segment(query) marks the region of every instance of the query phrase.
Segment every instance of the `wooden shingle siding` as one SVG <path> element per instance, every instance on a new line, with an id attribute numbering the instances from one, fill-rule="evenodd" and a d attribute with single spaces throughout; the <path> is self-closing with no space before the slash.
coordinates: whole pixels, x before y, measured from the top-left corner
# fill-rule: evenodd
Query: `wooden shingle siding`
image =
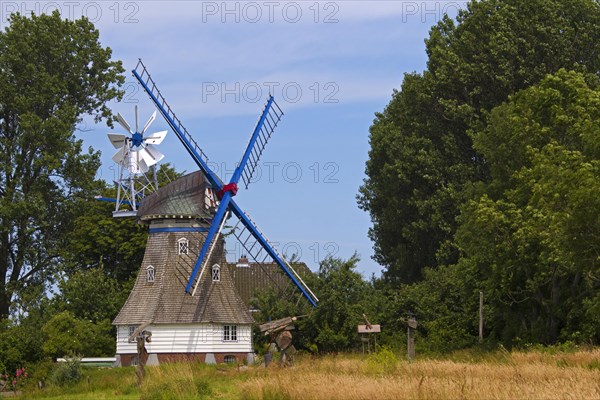
<path id="1" fill-rule="evenodd" d="M 224 353 L 228 352 L 237 353 L 252 353 L 252 325 L 237 325 L 237 342 L 223 342 L 223 326 L 215 324 L 190 324 L 185 326 L 179 325 L 151 325 L 145 329 L 152 332 L 151 342 L 146 344 L 147 353 Z M 117 354 L 131 354 L 136 353 L 136 343 L 128 343 L 128 331 L 126 326 L 119 326 L 117 333 Z"/>
<path id="2" fill-rule="evenodd" d="M 203 275 L 196 296 L 185 294 L 185 288 L 206 234 L 197 232 L 160 232 L 149 234 L 145 255 L 134 287 L 127 301 L 114 321 L 114 325 L 137 325 L 149 322 L 161 324 L 178 323 L 252 323 L 253 320 L 236 290 L 228 269 L 222 267 L 220 281 L 214 282 L 211 275 L 211 268 L 213 264 L 226 265 L 223 240 L 219 239 L 212 256 Z M 178 254 L 178 242 L 183 236 L 190 240 L 189 254 Z M 149 264 L 155 267 L 155 280 L 151 284 L 146 280 L 146 268 Z"/>

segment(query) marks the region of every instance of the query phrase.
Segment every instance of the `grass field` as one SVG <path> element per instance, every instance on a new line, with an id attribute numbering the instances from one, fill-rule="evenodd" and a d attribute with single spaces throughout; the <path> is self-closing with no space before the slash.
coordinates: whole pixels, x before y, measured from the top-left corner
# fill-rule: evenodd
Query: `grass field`
<path id="1" fill-rule="evenodd" d="M 248 367 L 224 366 L 210 366 L 199 364 L 174 364 L 147 368 L 147 377 L 142 388 L 136 388 L 134 368 L 86 370 L 84 379 L 74 386 L 63 388 L 29 389 L 21 398 L 68 399 L 188 399 L 202 398 L 219 399 L 403 399 L 600 399 L 600 349 L 565 353 L 531 352 L 510 352 L 478 353 L 470 351 L 455 353 L 445 357 L 417 360 L 413 362 L 401 361 L 390 351 L 366 357 L 351 355 L 300 358 L 294 367 L 289 368 L 252 366 Z"/>

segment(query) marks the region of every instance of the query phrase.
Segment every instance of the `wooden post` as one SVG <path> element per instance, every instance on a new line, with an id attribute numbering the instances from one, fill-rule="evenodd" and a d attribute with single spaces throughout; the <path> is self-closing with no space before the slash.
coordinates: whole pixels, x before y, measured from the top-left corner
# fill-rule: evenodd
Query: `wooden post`
<path id="1" fill-rule="evenodd" d="M 145 377 L 145 366 L 148 354 L 145 345 L 146 339 L 144 334 L 140 333 L 138 337 L 136 338 L 137 346 L 138 363 L 135 368 L 135 372 L 137 377 L 137 386 L 140 387 L 142 386 L 144 375 Z"/>
<path id="2" fill-rule="evenodd" d="M 365 338 L 363 333 L 361 336 L 362 349 L 363 357 L 365 353 Z"/>
<path id="3" fill-rule="evenodd" d="M 483 293 L 484 292 L 480 291 L 479 304 L 479 343 L 483 343 Z"/>
<path id="4" fill-rule="evenodd" d="M 138 387 L 141 387 L 145 374 L 145 367 L 148 357 L 148 353 L 144 343 L 151 342 L 152 333 L 147 331 L 139 331 L 139 332 L 136 338 L 138 360 L 138 364 L 135 368 L 135 372 L 137 377 L 137 383 Z"/>
<path id="5" fill-rule="evenodd" d="M 407 355 L 409 360 L 413 360 L 415 357 L 415 347 L 414 330 L 417 326 L 417 322 L 413 315 L 407 321 L 408 328 L 407 329 Z"/>

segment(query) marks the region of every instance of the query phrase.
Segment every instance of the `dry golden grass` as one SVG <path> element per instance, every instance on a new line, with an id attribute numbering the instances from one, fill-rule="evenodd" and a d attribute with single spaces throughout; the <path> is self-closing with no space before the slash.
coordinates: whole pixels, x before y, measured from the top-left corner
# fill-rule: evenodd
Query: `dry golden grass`
<path id="1" fill-rule="evenodd" d="M 337 357 L 301 358 L 293 368 L 223 365 L 214 366 L 197 363 L 164 364 L 157 367 L 146 367 L 147 375 L 141 388 L 136 388 L 134 368 L 90 369 L 85 371 L 86 378 L 74 386 L 27 390 L 22 398 L 81 399 L 140 399 L 144 400 L 181 399 L 236 399 L 259 400 L 308 399 L 538 399 L 600 399 L 600 349 L 574 352 L 553 352 L 552 348 L 538 351 L 510 353 L 506 351 L 485 352 L 466 350 L 435 359 L 420 359 L 412 363 L 401 361 L 390 351 L 384 351 L 372 356 L 341 355 Z"/>
<path id="2" fill-rule="evenodd" d="M 404 362 L 393 362 L 385 368 L 380 368 L 374 363 L 377 359 L 364 360 L 346 357 L 301 360 L 294 368 L 274 368 L 263 374 L 257 374 L 241 384 L 241 394 L 244 399 L 406 399 L 600 399 L 600 349 L 588 352 L 550 354 L 538 353 L 500 353 L 486 361 L 419 360 L 412 363 Z"/>

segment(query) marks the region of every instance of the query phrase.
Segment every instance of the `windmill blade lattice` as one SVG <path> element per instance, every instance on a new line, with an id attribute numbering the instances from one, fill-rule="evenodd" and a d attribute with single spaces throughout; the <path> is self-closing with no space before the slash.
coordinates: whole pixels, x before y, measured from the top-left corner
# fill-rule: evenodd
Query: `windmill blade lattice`
<path id="1" fill-rule="evenodd" d="M 275 250 L 275 246 L 270 242 L 264 234 L 252 220 L 249 215 L 241 210 L 234 208 L 234 213 L 237 217 L 240 213 L 242 217 L 238 217 L 238 221 L 232 230 L 233 237 L 234 235 L 250 258 L 255 261 L 272 280 L 276 282 L 275 278 L 270 276 L 266 265 L 270 263 L 284 263 L 288 268 L 284 271 L 289 279 L 297 286 L 302 287 L 301 292 L 306 297 L 312 299 L 311 304 L 315 305 L 318 301 L 318 299 L 301 277 L 285 259 Z M 268 246 L 264 246 L 262 241 L 267 242 Z M 273 251 L 268 251 L 269 247 Z"/>
<path id="2" fill-rule="evenodd" d="M 173 111 L 156 85 L 143 62 L 139 59 L 135 69 L 132 72 L 134 76 L 142 86 L 170 126 L 176 134 L 188 152 L 196 162 L 211 184 L 215 188 L 220 188 L 223 182 L 209 169 L 207 164 L 209 160 L 205 152 L 201 149 Z"/>
<path id="3" fill-rule="evenodd" d="M 254 133 L 251 137 L 248 147 L 252 148 L 249 156 L 248 163 L 244 169 L 242 176 L 246 189 L 247 189 L 251 182 L 252 177 L 255 171 L 265 147 L 280 120 L 283 115 L 283 112 L 277 104 L 271 95 L 262 114 L 257 123 Z M 252 143 L 252 138 L 255 138 L 255 144 Z"/>

